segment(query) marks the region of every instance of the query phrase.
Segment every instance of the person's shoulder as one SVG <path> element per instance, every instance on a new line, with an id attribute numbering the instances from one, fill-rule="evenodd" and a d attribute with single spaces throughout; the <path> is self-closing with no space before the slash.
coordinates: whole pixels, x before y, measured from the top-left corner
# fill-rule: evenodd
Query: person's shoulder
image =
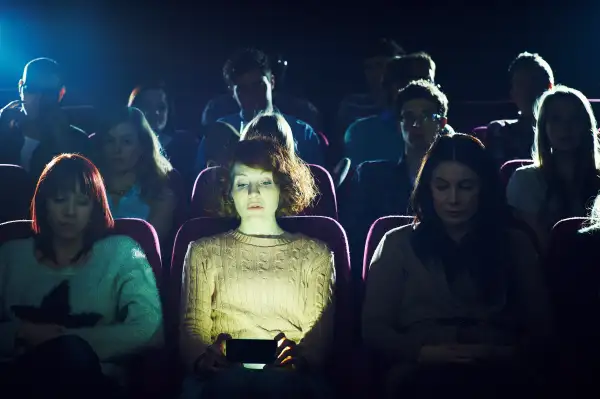
<path id="1" fill-rule="evenodd" d="M 238 113 L 234 113 L 219 118 L 218 117 L 217 122 L 221 122 L 229 124 L 234 126 L 238 125 L 241 121 L 241 117 Z"/>
<path id="2" fill-rule="evenodd" d="M 94 246 L 94 251 L 100 251 L 105 253 L 112 257 L 119 256 L 128 257 L 132 256 L 137 257 L 145 257 L 146 256 L 139 243 L 129 236 L 118 234 L 110 235 L 96 242 Z"/>
<path id="3" fill-rule="evenodd" d="M 222 233 L 211 236 L 199 238 L 199 239 L 192 242 L 189 244 L 190 251 L 198 252 L 206 254 L 220 253 L 221 249 L 233 245 L 231 231 Z"/>
<path id="4" fill-rule="evenodd" d="M 537 165 L 535 164 L 532 164 L 528 165 L 522 166 L 516 169 L 513 175 L 513 177 L 520 179 L 526 178 L 525 179 L 537 178 L 542 172 L 541 168 Z"/>
<path id="5" fill-rule="evenodd" d="M 350 124 L 347 130 L 349 131 L 353 131 L 361 128 L 378 121 L 378 115 L 372 115 L 365 117 L 359 118 Z"/>
<path id="6" fill-rule="evenodd" d="M 398 163 L 393 161 L 387 160 L 373 160 L 360 163 L 357 167 L 356 172 L 361 179 L 367 176 L 374 176 L 372 175 L 380 176 L 384 172 L 394 171 L 398 167 Z"/>
<path id="7" fill-rule="evenodd" d="M 16 239 L 7 241 L 0 246 L 0 251 L 2 254 L 2 256 L 8 256 L 11 254 L 22 254 L 29 249 L 26 248 L 32 248 L 33 242 L 33 236 L 28 238 L 20 239 Z"/>
<path id="8" fill-rule="evenodd" d="M 314 130 L 309 124 L 293 116 L 286 114 L 281 114 L 288 123 L 292 129 L 293 130 L 297 129 L 298 130 L 305 130 L 307 129 Z"/>
<path id="9" fill-rule="evenodd" d="M 326 243 L 320 240 L 319 240 L 300 233 L 295 235 L 295 241 L 297 245 L 304 249 L 315 257 L 325 256 L 329 255 L 333 252 Z"/>
<path id="10" fill-rule="evenodd" d="M 74 125 L 69 125 L 69 131 L 73 136 L 77 136 L 78 138 L 83 139 L 83 138 L 88 139 L 89 137 L 89 135 L 82 129 Z"/>
<path id="11" fill-rule="evenodd" d="M 384 238 L 387 244 L 392 243 L 392 245 L 409 240 L 415 229 L 415 225 L 412 223 L 408 224 L 394 228 L 385 233 Z"/>

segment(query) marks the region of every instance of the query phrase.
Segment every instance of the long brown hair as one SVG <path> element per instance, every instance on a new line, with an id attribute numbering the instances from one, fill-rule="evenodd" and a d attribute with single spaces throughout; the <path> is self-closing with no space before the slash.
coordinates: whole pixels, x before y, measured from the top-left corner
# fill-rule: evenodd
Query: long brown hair
<path id="1" fill-rule="evenodd" d="M 130 123 L 134 128 L 138 136 L 141 148 L 141 155 L 136 168 L 136 179 L 140 186 L 142 197 L 148 198 L 152 198 L 160 194 L 168 184 L 168 177 L 173 168 L 166 156 L 157 136 L 153 131 L 147 121 L 142 111 L 133 107 L 122 107 L 113 112 L 109 112 L 109 116 L 104 123 L 103 128 L 99 130 L 97 140 L 102 141 L 108 134 L 110 130 L 122 123 Z M 97 162 L 101 170 L 106 166 L 101 156 L 97 156 Z"/>
<path id="2" fill-rule="evenodd" d="M 48 220 L 47 201 L 60 193 L 71 192 L 75 191 L 77 187 L 90 198 L 93 203 L 91 218 L 84 234 L 83 246 L 82 250 L 73 261 L 77 260 L 82 255 L 88 252 L 97 241 L 105 237 L 110 229 L 114 227 L 114 221 L 109 209 L 104 183 L 99 171 L 93 163 L 83 156 L 76 154 L 62 154 L 54 158 L 51 162 L 47 164 L 38 181 L 30 209 L 36 250 L 40 251 L 43 258 L 56 262 L 56 255 L 52 243 L 53 233 Z"/>

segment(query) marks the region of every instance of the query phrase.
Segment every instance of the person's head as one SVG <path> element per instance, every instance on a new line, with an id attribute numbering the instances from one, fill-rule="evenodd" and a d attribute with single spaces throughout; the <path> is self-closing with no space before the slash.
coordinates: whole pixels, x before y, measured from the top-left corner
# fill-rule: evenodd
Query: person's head
<path id="1" fill-rule="evenodd" d="M 394 58 L 405 54 L 404 49 L 391 39 L 381 38 L 368 45 L 363 56 L 363 64 L 366 81 L 370 91 L 373 93 L 377 93 L 379 91 L 385 71 L 387 62 Z"/>
<path id="2" fill-rule="evenodd" d="M 296 215 L 311 205 L 317 193 L 315 182 L 308 166 L 297 157 L 292 155 L 288 150 L 275 141 L 262 139 L 239 141 L 225 171 L 222 183 L 222 190 L 221 216 L 236 216 L 245 221 L 253 221 L 272 220 L 277 216 L 285 216 Z"/>
<path id="3" fill-rule="evenodd" d="M 424 80 L 433 82 L 435 78 L 435 64 L 429 55 L 421 52 L 393 58 L 386 65 L 382 85 L 383 89 L 388 96 L 388 102 L 393 103 L 396 93 L 407 85 L 412 81 L 419 80 Z"/>
<path id="4" fill-rule="evenodd" d="M 37 118 L 40 107 L 44 107 L 47 104 L 56 105 L 61 101 L 66 91 L 62 78 L 60 68 L 57 62 L 48 58 L 37 58 L 27 63 L 24 69 L 22 78 L 19 82 L 19 89 L 20 97 L 23 102 L 23 108 L 26 114 L 32 118 Z"/>
<path id="5" fill-rule="evenodd" d="M 54 158 L 51 162 L 47 164 L 38 182 L 31 205 L 32 228 L 35 234 L 36 246 L 44 258 L 56 261 L 54 245 L 58 243 L 63 243 L 83 239 L 83 252 L 88 251 L 96 241 L 104 237 L 108 231 L 115 224 L 109 209 L 105 188 L 101 175 L 92 162 L 80 155 L 74 154 L 63 154 Z"/>
<path id="6" fill-rule="evenodd" d="M 537 123 L 534 145 L 533 158 L 538 166 L 543 167 L 551 164 L 552 155 L 558 153 L 570 153 L 576 155 L 576 159 L 590 168 L 598 168 L 600 164 L 600 147 L 598 139 L 598 128 L 596 119 L 590 103 L 586 97 L 579 91 L 562 85 L 558 85 L 544 93 L 540 98 L 535 111 Z"/>
<path id="7" fill-rule="evenodd" d="M 266 112 L 258 115 L 249 123 L 243 129 L 240 136 L 240 140 L 264 139 L 267 138 L 275 141 L 285 148 L 292 152 L 290 153 L 295 153 L 295 143 L 291 127 L 281 114 L 273 112 Z"/>
<path id="8" fill-rule="evenodd" d="M 511 81 L 510 97 L 513 102 L 518 108 L 522 115 L 528 116 L 533 114 L 533 108 L 536 101 L 546 90 L 551 89 L 554 85 L 554 77 L 553 72 L 549 64 L 540 55 L 525 52 L 518 55 L 516 59 L 509 65 L 509 73 Z"/>
<path id="9" fill-rule="evenodd" d="M 139 109 L 131 107 L 122 107 L 108 112 L 103 128 L 99 130 L 95 139 L 99 141 L 98 163 L 103 172 L 109 175 L 116 175 L 134 172 L 144 194 L 150 194 L 163 184 L 172 168 L 171 164 L 163 154 L 162 148 L 157 136 L 150 127 L 143 113 Z"/>
<path id="10" fill-rule="evenodd" d="M 156 84 L 140 85 L 133 89 L 128 100 L 128 106 L 140 109 L 144 114 L 152 130 L 158 133 L 164 132 L 172 116 L 172 111 L 165 86 L 161 83 L 154 83 Z"/>
<path id="11" fill-rule="evenodd" d="M 472 222 L 493 222 L 507 209 L 504 191 L 495 163 L 480 141 L 470 135 L 456 133 L 448 135 L 438 136 L 423 159 L 411 198 L 411 204 L 418 221 L 428 224 L 436 223 L 449 228 L 473 226 Z"/>
<path id="12" fill-rule="evenodd" d="M 235 53 L 225 64 L 223 70 L 223 74 L 225 81 L 241 109 L 244 113 L 252 115 L 263 111 L 272 109 L 272 92 L 275 85 L 275 81 L 267 54 L 255 49 L 244 49 Z"/>
<path id="13" fill-rule="evenodd" d="M 447 123 L 448 101 L 446 96 L 434 83 L 424 80 L 419 80 L 411 82 L 399 91 L 395 101 L 396 113 L 399 123 L 399 125 L 407 150 L 414 150 L 418 152 L 425 152 L 429 147 L 434 139 Z"/>

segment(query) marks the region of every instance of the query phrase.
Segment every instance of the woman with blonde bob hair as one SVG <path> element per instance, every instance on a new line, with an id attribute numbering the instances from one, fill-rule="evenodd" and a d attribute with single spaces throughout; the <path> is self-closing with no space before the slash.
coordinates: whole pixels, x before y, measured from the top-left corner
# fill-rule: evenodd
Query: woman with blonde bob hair
<path id="1" fill-rule="evenodd" d="M 533 152 L 533 164 L 517 169 L 509 182 L 507 189 L 508 203 L 549 231 L 555 223 L 564 218 L 585 215 L 590 199 L 594 197 L 600 188 L 600 181 L 598 177 L 600 166 L 600 148 L 597 123 L 589 100 L 579 91 L 562 85 L 558 85 L 541 96 L 536 111 L 537 124 Z"/>
<path id="2" fill-rule="evenodd" d="M 240 218 L 239 227 L 226 233 L 196 241 L 190 244 L 184 265 L 181 338 L 181 354 L 191 373 L 209 379 L 205 384 L 198 384 L 196 379 L 188 379 L 184 388 L 184 397 L 195 397 L 205 389 L 223 397 L 232 397 L 249 392 L 282 397 L 311 395 L 314 379 L 305 374 L 323 367 L 331 341 L 333 325 L 332 316 L 333 287 L 335 278 L 333 255 L 325 243 L 303 235 L 286 232 L 279 225 L 277 217 L 297 214 L 310 204 L 316 192 L 308 167 L 275 141 L 266 139 L 240 141 L 223 178 L 222 215 Z M 224 354 L 225 342 L 231 339 L 277 340 L 277 350 L 272 364 L 245 364 L 240 368 L 232 368 Z M 278 372 L 282 368 L 296 370 L 292 373 Z M 261 372 L 249 368 L 266 368 Z"/>
<path id="3" fill-rule="evenodd" d="M 99 142 L 96 160 L 106 184 L 109 203 L 111 212 L 115 218 L 140 218 L 152 224 L 161 240 L 170 232 L 173 226 L 174 209 L 177 202 L 175 195 L 169 186 L 169 175 L 174 168 L 164 154 L 158 138 L 151 128 L 142 112 L 136 108 L 124 107 L 109 114 L 104 126 L 94 138 Z"/>

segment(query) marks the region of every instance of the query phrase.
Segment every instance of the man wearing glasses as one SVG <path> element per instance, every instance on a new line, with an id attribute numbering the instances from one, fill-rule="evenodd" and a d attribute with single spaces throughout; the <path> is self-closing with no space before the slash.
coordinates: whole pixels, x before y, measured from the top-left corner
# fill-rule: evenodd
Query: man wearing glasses
<path id="1" fill-rule="evenodd" d="M 347 228 L 353 259 L 353 271 L 362 270 L 362 255 L 366 236 L 372 223 L 380 217 L 391 215 L 411 215 L 412 211 L 409 206 L 409 200 L 422 159 L 438 134 L 445 134 L 447 123 L 448 100 L 446 96 L 435 84 L 428 80 L 418 80 L 410 83 L 398 92 L 395 101 L 396 126 L 402 137 L 404 151 L 397 161 L 368 161 L 361 164 L 357 169 L 351 184 L 352 199 L 341 209 L 342 223 Z"/>
<path id="2" fill-rule="evenodd" d="M 39 58 L 31 61 L 25 66 L 23 76 L 19 83 L 20 100 L 12 101 L 0 111 L 0 163 L 21 165 L 28 170 L 33 178 L 37 179 L 45 166 L 55 155 L 67 152 L 75 152 L 87 155 L 89 142 L 86 134 L 81 130 L 69 124 L 66 113 L 61 109 L 60 104 L 65 93 L 66 89 L 62 81 L 59 65 L 55 61 L 48 58 Z"/>
<path id="3" fill-rule="evenodd" d="M 435 75 L 435 63 L 428 54 L 421 52 L 393 58 L 387 63 L 381 84 L 382 90 L 385 94 L 385 107 L 379 114 L 359 119 L 350 125 L 344 136 L 345 149 L 344 156 L 350 159 L 353 165 L 358 166 L 361 162 L 377 160 L 391 160 L 396 161 L 404 154 L 404 143 L 402 137 L 398 134 L 397 119 L 394 108 L 395 98 L 399 90 L 408 85 L 411 81 L 422 79 L 433 82 Z"/>

